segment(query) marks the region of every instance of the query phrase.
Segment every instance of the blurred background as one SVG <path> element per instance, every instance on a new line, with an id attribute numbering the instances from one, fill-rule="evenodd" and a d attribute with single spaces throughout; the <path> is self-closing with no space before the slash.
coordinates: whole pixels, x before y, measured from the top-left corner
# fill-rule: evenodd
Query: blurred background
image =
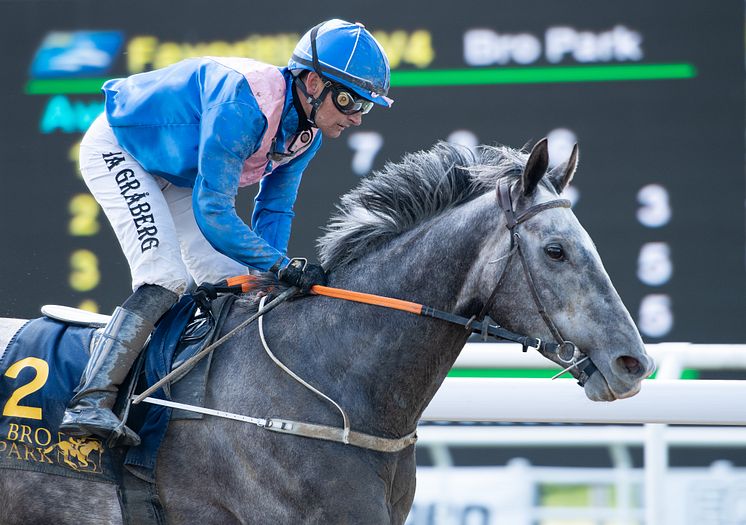
<path id="1" fill-rule="evenodd" d="M 528 148 L 546 135 L 553 164 L 566 160 L 574 142 L 580 145 L 580 168 L 568 193 L 578 217 L 594 239 L 612 279 L 651 349 L 684 342 L 701 352 L 742 352 L 746 338 L 746 237 L 744 149 L 744 1 L 678 0 L 603 2 L 540 0 L 477 2 L 318 2 L 289 5 L 221 0 L 202 1 L 0 0 L 0 51 L 2 58 L 0 141 L 0 219 L 3 253 L 0 259 L 0 316 L 35 317 L 43 303 L 57 303 L 108 313 L 129 294 L 129 270 L 108 224 L 78 174 L 77 151 L 81 136 L 103 107 L 99 89 L 104 80 L 152 70 L 195 55 L 244 56 L 283 66 L 301 34 L 321 20 L 337 17 L 365 23 L 386 49 L 392 68 L 392 110 L 372 110 L 360 127 L 326 143 L 304 174 L 290 245 L 290 256 L 314 256 L 315 242 L 339 198 L 368 173 L 443 139 L 470 146 L 495 143 Z M 746 434 L 729 436 L 715 430 L 674 428 L 667 446 L 663 518 L 646 514 L 644 464 L 646 428 L 635 426 L 473 424 L 425 426 L 419 452 L 418 494 L 409 525 L 442 524 L 746 524 Z M 549 377 L 555 371 L 509 363 L 468 361 L 452 373 L 464 377 Z M 743 373 L 727 355 L 715 366 L 678 363 L 676 376 L 688 379 L 743 379 Z M 246 188 L 237 203 L 244 217 L 250 217 L 254 189 Z"/>

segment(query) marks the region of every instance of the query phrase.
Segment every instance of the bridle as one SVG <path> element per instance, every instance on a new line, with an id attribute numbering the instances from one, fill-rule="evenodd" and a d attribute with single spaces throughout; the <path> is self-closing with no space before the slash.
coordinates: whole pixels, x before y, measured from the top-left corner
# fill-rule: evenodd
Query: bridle
<path id="1" fill-rule="evenodd" d="M 506 182 L 502 180 L 498 184 L 496 190 L 498 206 L 505 212 L 506 224 L 511 236 L 511 247 L 507 256 L 508 260 L 503 268 L 502 273 L 480 313 L 469 318 L 423 305 L 406 301 L 323 286 L 314 286 L 312 290 L 315 294 L 396 309 L 439 319 L 463 326 L 470 332 L 481 334 L 484 341 L 489 337 L 520 343 L 525 353 L 529 347 L 534 348 L 547 357 L 556 356 L 558 361 L 569 366 L 560 373 L 576 370 L 573 374 L 578 380 L 578 384 L 582 387 L 597 369 L 590 359 L 581 352 L 573 342 L 565 338 L 547 312 L 540 298 L 533 276 L 522 249 L 521 238 L 516 230 L 519 225 L 545 210 L 561 207 L 566 208 L 572 207 L 568 199 L 557 199 L 535 205 L 519 214 L 514 210 L 510 190 Z M 502 327 L 486 315 L 503 284 L 512 260 L 517 253 L 532 296 L 539 313 L 555 339 L 555 343 L 546 342 L 538 338 L 516 333 Z"/>
<path id="2" fill-rule="evenodd" d="M 502 179 L 498 184 L 496 189 L 497 203 L 504 213 L 506 218 L 506 226 L 510 233 L 511 244 L 508 259 L 498 280 L 489 297 L 477 318 L 484 319 L 487 311 L 493 303 L 502 285 L 513 257 L 517 254 L 532 297 L 539 313 L 555 339 L 556 343 L 547 343 L 536 337 L 538 345 L 533 347 L 548 356 L 556 355 L 557 359 L 565 364 L 572 365 L 567 369 L 578 368 L 578 383 L 581 387 L 597 369 L 590 359 L 576 360 L 580 353 L 576 344 L 565 338 L 548 313 L 542 302 L 537 289 L 534 278 L 522 248 L 520 235 L 516 230 L 517 226 L 543 211 L 554 208 L 571 208 L 571 202 L 566 199 L 557 199 L 534 205 L 518 215 L 513 207 L 510 186 Z M 587 361 L 584 367 L 576 368 L 581 361 Z M 528 350 L 524 345 L 523 351 Z"/>

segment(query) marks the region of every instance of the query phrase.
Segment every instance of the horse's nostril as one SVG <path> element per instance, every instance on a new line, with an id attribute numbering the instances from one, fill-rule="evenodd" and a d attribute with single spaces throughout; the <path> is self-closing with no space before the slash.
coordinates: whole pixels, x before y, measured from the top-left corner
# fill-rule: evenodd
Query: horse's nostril
<path id="1" fill-rule="evenodd" d="M 629 375 L 637 376 L 641 375 L 644 371 L 644 367 L 642 365 L 637 359 L 630 356 L 621 356 L 616 360 L 619 367 L 626 371 Z"/>

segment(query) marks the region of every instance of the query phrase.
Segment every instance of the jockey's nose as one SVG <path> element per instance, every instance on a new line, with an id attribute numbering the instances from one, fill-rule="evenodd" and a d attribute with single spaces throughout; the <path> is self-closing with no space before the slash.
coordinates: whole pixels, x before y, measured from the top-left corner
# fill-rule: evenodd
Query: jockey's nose
<path id="1" fill-rule="evenodd" d="M 357 112 L 353 114 L 348 116 L 348 119 L 352 125 L 357 126 L 361 125 L 362 121 L 362 112 Z"/>

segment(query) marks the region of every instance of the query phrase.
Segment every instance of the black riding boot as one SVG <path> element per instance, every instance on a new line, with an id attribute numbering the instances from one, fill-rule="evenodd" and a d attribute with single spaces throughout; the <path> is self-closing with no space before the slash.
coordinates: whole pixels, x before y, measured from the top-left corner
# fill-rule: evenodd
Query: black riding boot
<path id="1" fill-rule="evenodd" d="M 118 306 L 100 338 L 95 345 L 75 395 L 70 402 L 59 427 L 60 431 L 71 436 L 81 437 L 94 435 L 105 439 L 110 446 L 137 446 L 140 442 L 139 436 L 125 425 L 111 410 L 116 402 L 118 387 L 126 377 L 154 328 L 153 324 L 135 313 Z"/>

